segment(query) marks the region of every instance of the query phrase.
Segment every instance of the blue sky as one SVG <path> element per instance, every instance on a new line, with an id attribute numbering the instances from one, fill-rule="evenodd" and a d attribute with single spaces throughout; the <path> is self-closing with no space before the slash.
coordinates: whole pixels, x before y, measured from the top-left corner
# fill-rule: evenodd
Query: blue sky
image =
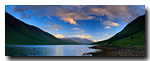
<path id="1" fill-rule="evenodd" d="M 51 34 L 58 38 L 78 37 L 83 38 L 87 38 L 96 42 L 99 41 L 101 41 L 109 38 L 116 34 L 118 32 L 122 30 L 126 25 L 139 16 L 144 15 L 145 13 L 145 7 L 142 5 L 126 5 L 128 6 L 122 5 L 82 5 L 42 5 L 29 5 L 31 6 L 25 5 L 5 5 L 5 11 L 9 13 L 15 17 L 28 24 L 33 25 L 41 29 L 46 32 L 50 33 Z"/>

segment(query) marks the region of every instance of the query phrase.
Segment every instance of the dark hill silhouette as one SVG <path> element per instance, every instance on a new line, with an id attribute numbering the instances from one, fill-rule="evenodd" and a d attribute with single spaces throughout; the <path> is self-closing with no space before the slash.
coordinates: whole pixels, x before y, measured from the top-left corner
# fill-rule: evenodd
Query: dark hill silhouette
<path id="1" fill-rule="evenodd" d="M 42 30 L 34 26 L 30 25 L 27 24 L 17 19 L 11 15 L 5 12 L 5 44 L 8 45 L 44 45 L 42 44 L 51 45 L 66 44 L 70 44 L 72 43 L 65 42 L 61 40 L 46 32 L 45 32 Z"/>

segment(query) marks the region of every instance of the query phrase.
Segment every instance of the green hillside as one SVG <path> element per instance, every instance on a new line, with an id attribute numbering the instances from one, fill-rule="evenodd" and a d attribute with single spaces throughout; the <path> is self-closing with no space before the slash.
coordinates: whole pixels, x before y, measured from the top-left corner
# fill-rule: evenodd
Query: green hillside
<path id="1" fill-rule="evenodd" d="M 94 43 L 92 44 L 99 45 L 124 45 L 122 46 L 129 45 L 145 45 L 145 15 L 144 15 L 142 16 L 141 16 L 137 18 L 128 24 L 123 30 L 116 34 L 112 37 L 106 40 L 99 42 Z"/>
<path id="2" fill-rule="evenodd" d="M 56 38 L 52 35 L 46 32 L 45 32 L 38 28 L 34 26 L 30 25 L 27 24 L 15 18 L 9 14 L 7 13 L 5 13 L 5 44 L 8 45 L 51 45 L 66 44 L 73 44 L 71 43 L 65 42 L 61 40 Z"/>

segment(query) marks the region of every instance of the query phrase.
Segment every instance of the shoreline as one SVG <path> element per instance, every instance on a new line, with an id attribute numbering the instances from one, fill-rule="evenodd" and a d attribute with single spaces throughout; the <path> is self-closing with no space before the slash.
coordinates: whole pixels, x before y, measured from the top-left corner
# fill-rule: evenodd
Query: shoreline
<path id="1" fill-rule="evenodd" d="M 146 50 L 141 48 L 129 47 L 125 47 L 113 46 L 109 46 L 105 45 L 107 46 L 93 46 L 88 48 L 92 49 L 96 49 L 98 51 L 93 52 L 89 52 L 81 54 L 84 56 L 144 56 L 142 57 L 146 56 Z"/>

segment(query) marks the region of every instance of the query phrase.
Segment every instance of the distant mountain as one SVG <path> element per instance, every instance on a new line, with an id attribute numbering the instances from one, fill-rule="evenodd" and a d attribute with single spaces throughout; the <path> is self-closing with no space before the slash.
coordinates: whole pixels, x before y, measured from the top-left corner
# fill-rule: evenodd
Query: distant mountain
<path id="1" fill-rule="evenodd" d="M 5 12 L 5 44 L 8 45 L 51 45 L 66 44 L 71 44 L 73 43 L 66 42 L 59 39 L 58 39 L 52 35 L 46 32 L 45 32 L 42 30 L 34 26 L 30 25 L 27 24 L 17 19 L 9 14 Z"/>
<path id="2" fill-rule="evenodd" d="M 62 38 L 64 39 L 73 40 L 81 44 L 86 44 L 95 43 L 93 41 L 85 38 Z"/>
<path id="3" fill-rule="evenodd" d="M 116 34 L 112 37 L 106 40 L 100 42 L 92 43 L 94 44 L 98 45 L 97 44 L 99 45 L 106 44 L 121 45 L 145 45 L 145 15 L 144 15 L 142 16 L 141 16 L 137 18 L 128 24 L 127 25 L 123 30 Z"/>
<path id="4" fill-rule="evenodd" d="M 59 40 L 66 42 L 79 45 L 79 44 L 83 44 L 78 41 L 69 39 L 62 38 Z"/>

